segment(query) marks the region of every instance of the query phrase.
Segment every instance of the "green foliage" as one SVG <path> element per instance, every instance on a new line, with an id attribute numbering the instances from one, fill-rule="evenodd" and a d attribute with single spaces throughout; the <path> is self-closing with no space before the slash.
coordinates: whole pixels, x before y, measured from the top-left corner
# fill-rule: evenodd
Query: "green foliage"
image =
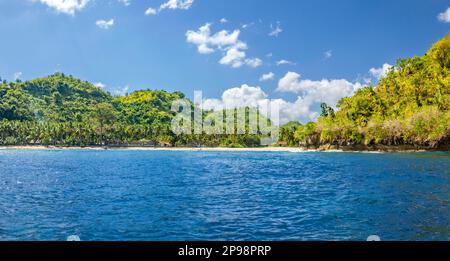
<path id="1" fill-rule="evenodd" d="M 152 124 L 156 122 L 161 122 L 165 123 L 170 122 L 174 114 L 171 110 L 171 105 L 173 101 L 184 98 L 183 94 L 179 92 L 169 93 L 165 91 L 155 90 L 156 91 L 144 90 L 134 92 L 126 96 L 118 97 L 116 99 L 116 107 L 120 114 L 120 121 L 132 124 L 140 123 L 145 124 Z"/>
<path id="2" fill-rule="evenodd" d="M 96 104 L 104 102 L 110 103 L 113 96 L 88 82 L 77 79 L 71 76 L 67 76 L 61 73 L 57 73 L 50 76 L 29 81 L 22 83 L 20 87 L 22 91 L 33 97 L 34 105 L 33 111 L 38 112 L 42 121 L 69 122 L 79 122 L 85 119 L 95 107 Z"/>
<path id="3" fill-rule="evenodd" d="M 333 108 L 329 106 L 325 103 L 321 103 L 320 105 L 321 109 L 321 116 L 324 117 L 334 117 L 334 115 L 335 113 Z"/>
<path id="4" fill-rule="evenodd" d="M 306 142 L 308 137 L 310 137 L 317 133 L 316 132 L 317 124 L 313 122 L 310 122 L 305 125 L 301 126 L 298 126 L 296 132 L 295 130 L 294 136 L 295 140 L 299 141 L 300 142 Z"/>
<path id="5" fill-rule="evenodd" d="M 338 111 L 333 113 L 326 104 L 321 104 L 322 114 L 316 125 L 306 125 L 297 129 L 294 136 L 298 142 L 317 144 L 317 135 L 321 136 L 319 144 L 330 144 L 345 145 L 354 144 L 415 145 L 436 148 L 441 144 L 450 142 L 450 120 L 449 116 L 450 100 L 450 37 L 446 36 L 432 46 L 424 56 L 407 59 L 400 59 L 395 66 L 379 83 L 376 87 L 367 86 L 359 90 L 351 97 L 346 97 L 340 100 L 337 105 Z"/>
<path id="6" fill-rule="evenodd" d="M 291 121 L 284 125 L 280 126 L 280 138 L 279 136 L 280 141 L 282 141 L 286 142 L 288 146 L 294 146 L 298 145 L 298 143 L 295 138 L 295 132 L 296 132 L 298 128 L 302 126 L 299 122 L 293 121 Z"/>
<path id="7" fill-rule="evenodd" d="M 448 137 L 450 130 L 450 111 L 444 112 L 440 111 L 437 106 L 426 106 L 417 111 L 413 116 L 407 119 L 407 125 L 405 136 L 404 138 L 416 143 L 432 143 L 438 142 Z"/>
<path id="8" fill-rule="evenodd" d="M 27 144 L 84 146 L 93 145 L 124 145 L 128 144 L 176 146 L 211 146 L 250 147 L 259 146 L 262 130 L 258 128 L 254 134 L 250 133 L 249 112 L 255 112 L 259 121 L 269 121 L 267 128 L 272 128 L 270 121 L 252 109 L 246 108 L 230 111 L 227 113 L 244 113 L 246 117 L 244 135 L 237 135 L 238 131 L 235 127 L 234 134 L 208 135 L 202 134 L 183 135 L 177 136 L 171 131 L 171 123 L 175 115 L 171 108 L 173 101 L 185 98 L 184 94 L 177 92 L 170 93 L 162 90 L 142 90 L 133 92 L 124 96 L 115 97 L 89 83 L 61 73 L 57 73 L 46 77 L 24 82 L 8 83 L 0 83 L 0 144 L 7 145 Z M 223 114 L 227 112 L 206 112 L 202 117 L 214 116 L 214 114 Z"/>
<path id="9" fill-rule="evenodd" d="M 13 83 L 7 84 L 3 82 L 0 86 L 0 119 L 16 120 L 20 120 L 19 121 L 32 119 L 34 117 L 33 112 L 30 107 L 31 100 L 31 96 L 23 91 L 20 86 Z"/>

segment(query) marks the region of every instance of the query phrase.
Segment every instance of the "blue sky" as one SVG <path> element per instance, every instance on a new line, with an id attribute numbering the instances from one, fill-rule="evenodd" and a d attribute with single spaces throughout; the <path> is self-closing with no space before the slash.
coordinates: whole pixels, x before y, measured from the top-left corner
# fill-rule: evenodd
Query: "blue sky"
<path id="1" fill-rule="evenodd" d="M 202 90 L 205 97 L 211 98 L 210 104 L 224 103 L 226 97 L 244 96 L 244 103 L 267 99 L 277 99 L 285 105 L 287 118 L 307 120 L 316 117 L 318 102 L 323 100 L 333 104 L 342 96 L 349 95 L 369 81 L 375 82 L 389 66 L 394 64 L 397 58 L 421 55 L 450 29 L 450 2 L 442 0 L 339 0 L 319 0 L 309 1 L 291 0 L 54 0 L 0 0 L 0 76 L 9 80 L 19 77 L 24 80 L 47 75 L 59 71 L 96 83 L 102 83 L 105 90 L 115 93 L 147 88 L 183 91 L 190 98 L 195 90 Z M 289 116 L 291 110 L 298 108 L 304 114 Z M 291 63 L 277 65 L 282 59 Z"/>

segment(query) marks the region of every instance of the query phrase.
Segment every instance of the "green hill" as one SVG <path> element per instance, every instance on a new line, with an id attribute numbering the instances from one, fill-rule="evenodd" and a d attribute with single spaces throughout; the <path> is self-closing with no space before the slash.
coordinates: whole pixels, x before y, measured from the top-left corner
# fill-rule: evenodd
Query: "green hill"
<path id="1" fill-rule="evenodd" d="M 169 139 L 165 136 L 171 136 L 170 125 L 174 113 L 170 111 L 170 106 L 173 100 L 183 98 L 183 94 L 178 92 L 172 93 L 148 90 L 138 91 L 125 96 L 115 97 L 90 83 L 59 73 L 46 77 L 24 82 L 7 82 L 3 81 L 0 85 L 0 144 L 9 145 L 43 144 L 64 145 L 95 145 L 117 143 L 121 144 L 146 139 Z"/>
<path id="2" fill-rule="evenodd" d="M 406 148 L 431 149 L 449 149 L 450 126 L 450 37 L 446 36 L 433 45 L 431 49 L 423 56 L 406 59 L 400 59 L 385 77 L 375 87 L 369 86 L 358 90 L 354 96 L 341 99 L 336 107 L 339 109 L 335 112 L 326 105 L 322 108 L 322 115 L 317 122 L 308 124 L 298 128 L 295 133 L 295 138 L 302 146 L 313 147 L 341 147 L 356 148 L 361 147 L 378 149 L 387 146 L 402 146 Z"/>
<path id="3" fill-rule="evenodd" d="M 179 92 L 170 93 L 162 90 L 139 90 L 123 96 L 113 96 L 92 84 L 61 73 L 57 73 L 50 76 L 29 81 L 4 82 L 0 83 L 0 145 L 50 145 L 73 146 L 104 145 L 132 145 L 158 144 L 184 146 L 230 146 L 234 147 L 251 146 L 258 146 L 260 136 L 256 134 L 246 135 L 234 135 L 222 134 L 216 135 L 196 134 L 176 136 L 171 130 L 171 124 L 175 114 L 171 109 L 173 101 L 185 98 L 184 94 Z M 204 112 L 203 118 L 214 115 L 220 112 Z"/>
<path id="4" fill-rule="evenodd" d="M 47 77 L 39 78 L 31 81 L 10 83 L 3 82 L 0 86 L 0 119 L 12 120 L 49 121 L 66 122 L 81 121 L 91 112 L 94 105 L 98 103 L 112 101 L 112 96 L 108 93 L 101 90 L 90 83 L 59 73 Z"/>

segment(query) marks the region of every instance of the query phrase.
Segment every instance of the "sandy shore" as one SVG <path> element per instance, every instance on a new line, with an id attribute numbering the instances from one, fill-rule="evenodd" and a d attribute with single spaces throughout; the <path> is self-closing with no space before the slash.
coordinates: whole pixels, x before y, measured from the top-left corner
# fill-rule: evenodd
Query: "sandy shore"
<path id="1" fill-rule="evenodd" d="M 200 151 L 223 152 L 339 152 L 372 153 L 401 152 L 409 153 L 412 152 L 439 151 L 449 151 L 447 150 L 430 150 L 392 147 L 369 149 L 364 147 L 360 148 L 348 148 L 322 147 L 315 149 L 309 149 L 298 147 L 270 147 L 248 148 L 237 148 L 215 147 L 204 147 L 200 148 L 192 147 L 166 147 L 122 146 L 114 146 L 108 147 L 94 146 L 82 147 L 44 146 L 38 145 L 34 146 L 30 145 L 28 146 L 0 146 L 0 150 L 119 150 L 142 151 Z"/>
<path id="2" fill-rule="evenodd" d="M 201 148 L 173 147 L 108 147 L 70 147 L 48 146 L 0 146 L 0 150 L 123 150 L 146 151 L 215 151 L 220 152 L 224 151 L 239 152 L 255 152 L 259 151 L 264 152 L 295 152 L 316 151 L 314 150 L 305 150 L 301 148 L 283 147 L 272 147 L 250 148 L 226 148 L 222 147 L 206 148 L 207 147 Z"/>

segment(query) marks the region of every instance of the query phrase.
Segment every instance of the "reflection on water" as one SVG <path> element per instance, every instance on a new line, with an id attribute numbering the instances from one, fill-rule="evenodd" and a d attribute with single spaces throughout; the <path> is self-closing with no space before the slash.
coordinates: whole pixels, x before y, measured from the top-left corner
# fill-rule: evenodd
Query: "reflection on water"
<path id="1" fill-rule="evenodd" d="M 2 150 L 0 156 L 0 240 L 65 240 L 72 235 L 77 235 L 84 240 L 366 240 L 369 235 L 379 235 L 382 240 L 450 240 L 449 200 L 450 152 L 378 154 L 364 153 L 224 152 L 125 151 L 36 151 Z"/>

